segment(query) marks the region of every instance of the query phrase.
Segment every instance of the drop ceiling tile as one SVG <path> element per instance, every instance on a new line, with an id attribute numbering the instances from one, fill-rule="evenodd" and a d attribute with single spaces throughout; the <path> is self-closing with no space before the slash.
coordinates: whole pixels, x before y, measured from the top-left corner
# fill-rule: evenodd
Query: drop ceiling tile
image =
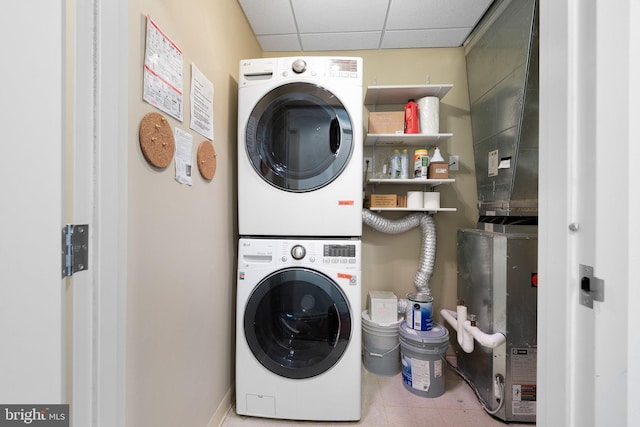
<path id="1" fill-rule="evenodd" d="M 461 46 L 472 28 L 456 28 L 454 29 L 422 30 L 398 31 L 386 31 L 382 41 L 381 48 L 412 48 L 435 47 L 457 47 Z"/>
<path id="2" fill-rule="evenodd" d="M 257 36 L 257 39 L 263 51 L 301 51 L 302 49 L 300 45 L 299 39 L 297 34 L 285 34 L 281 35 L 265 35 Z"/>
<path id="3" fill-rule="evenodd" d="M 289 0 L 238 0 L 255 35 L 276 34 L 287 34 L 296 33 L 297 30 L 290 5 Z"/>
<path id="4" fill-rule="evenodd" d="M 371 32 L 328 33 L 312 34 L 300 34 L 303 50 L 308 51 L 339 50 L 355 50 L 378 49 L 381 35 L 381 31 L 375 31 Z"/>
<path id="5" fill-rule="evenodd" d="M 474 27 L 487 9 L 491 4 L 493 0 L 392 0 L 387 21 L 386 30 L 416 29 L 439 28 Z"/>
<path id="6" fill-rule="evenodd" d="M 300 33 L 314 33 L 376 31 L 382 30 L 386 16 L 389 0 L 368 0 L 364 1 L 344 0 L 291 0 L 297 25 Z"/>

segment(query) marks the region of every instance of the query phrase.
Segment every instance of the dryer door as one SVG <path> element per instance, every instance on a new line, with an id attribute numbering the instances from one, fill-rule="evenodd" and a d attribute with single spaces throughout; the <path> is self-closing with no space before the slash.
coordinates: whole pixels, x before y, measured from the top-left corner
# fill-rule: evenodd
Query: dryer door
<path id="1" fill-rule="evenodd" d="M 329 91 L 315 84 L 298 82 L 283 85 L 266 94 L 257 104 L 250 115 L 246 130 L 246 148 L 248 157 L 255 171 L 268 183 L 282 190 L 294 192 L 306 192 L 321 188 L 333 181 L 346 167 L 353 151 L 353 125 L 350 117 L 340 100 Z"/>
<path id="2" fill-rule="evenodd" d="M 245 337 L 254 356 L 266 368 L 279 376 L 295 379 L 309 378 L 323 373 L 337 363 L 347 348 L 351 334 L 352 323 L 349 305 L 345 295 L 336 283 L 321 273 L 303 268 L 289 268 L 274 273 L 260 282 L 250 296 L 245 309 L 244 320 Z"/>

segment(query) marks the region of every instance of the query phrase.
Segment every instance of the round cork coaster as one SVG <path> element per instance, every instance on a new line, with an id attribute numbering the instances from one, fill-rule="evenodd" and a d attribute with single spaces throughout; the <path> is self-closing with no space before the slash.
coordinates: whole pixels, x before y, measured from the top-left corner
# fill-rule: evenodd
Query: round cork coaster
<path id="1" fill-rule="evenodd" d="M 216 169 L 216 157 L 215 150 L 212 143 L 210 141 L 206 140 L 201 142 L 198 148 L 197 153 L 197 162 L 199 170 L 203 178 L 210 181 L 214 177 Z"/>
<path id="2" fill-rule="evenodd" d="M 159 168 L 163 168 L 169 165 L 174 155 L 175 147 L 175 142 L 171 126 L 165 117 L 161 113 L 152 112 L 145 115 L 140 124 L 139 133 L 139 142 L 145 159 L 152 165 Z"/>

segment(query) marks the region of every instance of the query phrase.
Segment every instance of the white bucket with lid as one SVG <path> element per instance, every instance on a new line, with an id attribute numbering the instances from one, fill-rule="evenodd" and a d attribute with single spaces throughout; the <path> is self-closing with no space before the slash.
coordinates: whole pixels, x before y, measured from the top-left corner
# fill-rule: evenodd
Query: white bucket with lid
<path id="1" fill-rule="evenodd" d="M 445 390 L 444 368 L 446 367 L 445 358 L 449 343 L 449 331 L 444 327 L 434 322 L 430 331 L 422 331 L 409 328 L 405 321 L 399 325 L 399 336 L 401 355 L 403 385 L 409 391 L 417 395 L 425 397 L 437 397 L 443 394 Z"/>
<path id="2" fill-rule="evenodd" d="M 398 326 L 404 319 L 401 315 L 396 322 L 390 323 L 380 323 L 371 320 L 368 309 L 362 312 L 363 363 L 366 369 L 371 372 L 379 375 L 392 376 L 397 374 L 401 371 L 400 354 L 400 346 L 398 332 Z"/>

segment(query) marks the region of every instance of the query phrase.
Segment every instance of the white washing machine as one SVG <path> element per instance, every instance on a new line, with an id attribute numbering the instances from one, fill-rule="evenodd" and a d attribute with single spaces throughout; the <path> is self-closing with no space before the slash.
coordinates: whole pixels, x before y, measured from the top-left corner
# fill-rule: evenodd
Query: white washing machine
<path id="1" fill-rule="evenodd" d="M 239 240 L 239 260 L 237 290 L 236 355 L 236 412 L 241 415 L 283 419 L 326 421 L 360 420 L 361 411 L 361 241 L 356 239 L 307 240 L 303 239 L 243 239 Z"/>
<path id="2" fill-rule="evenodd" d="M 363 181 L 363 130 L 362 59 L 346 57 L 290 57 L 251 59 L 240 61 L 238 112 L 238 210 L 239 232 L 240 236 L 362 236 L 361 220 Z"/>

